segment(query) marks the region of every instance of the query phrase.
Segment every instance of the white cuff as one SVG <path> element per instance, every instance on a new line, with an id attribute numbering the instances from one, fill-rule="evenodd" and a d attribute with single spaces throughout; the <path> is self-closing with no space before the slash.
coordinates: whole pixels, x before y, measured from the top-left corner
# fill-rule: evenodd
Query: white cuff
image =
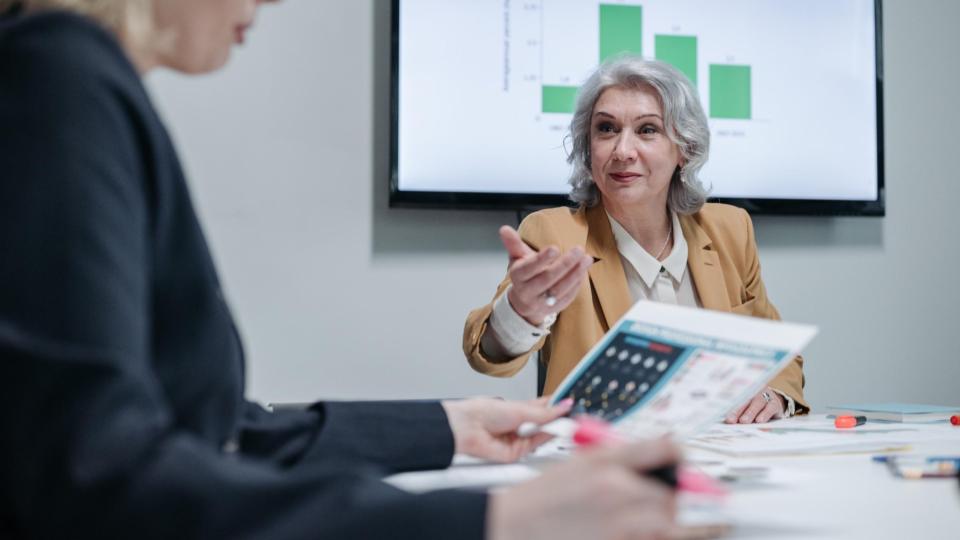
<path id="1" fill-rule="evenodd" d="M 796 407 L 795 402 L 791 397 L 780 391 L 776 389 L 770 388 L 775 392 L 784 398 L 785 402 L 785 410 L 782 416 L 786 418 L 794 416 L 796 411 Z"/>
<path id="2" fill-rule="evenodd" d="M 509 287 L 495 300 L 488 326 L 488 332 L 485 332 L 481 341 L 481 345 L 485 353 L 492 358 L 509 358 L 517 356 L 528 351 L 544 336 L 548 334 L 553 321 L 548 319 L 540 326 L 535 326 L 531 324 L 518 314 L 510 304 L 508 299 Z"/>

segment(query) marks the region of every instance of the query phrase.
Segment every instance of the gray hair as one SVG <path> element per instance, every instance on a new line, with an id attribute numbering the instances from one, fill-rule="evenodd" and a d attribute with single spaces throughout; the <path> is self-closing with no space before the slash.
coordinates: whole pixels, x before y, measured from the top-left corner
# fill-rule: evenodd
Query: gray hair
<path id="1" fill-rule="evenodd" d="M 570 199 L 582 205 L 593 206 L 599 203 L 600 196 L 591 173 L 590 132 L 594 106 L 602 93 L 611 87 L 636 88 L 652 88 L 658 96 L 663 109 L 665 131 L 670 140 L 677 145 L 685 163 L 671 179 L 668 195 L 668 207 L 677 214 L 691 214 L 697 212 L 705 202 L 708 192 L 697 175 L 708 158 L 710 136 L 709 127 L 697 93 L 686 76 L 669 64 L 654 60 L 646 60 L 636 56 L 616 56 L 602 64 L 580 87 L 568 135 L 572 140 L 572 148 L 567 160 L 573 167 L 569 182 L 571 186 Z"/>

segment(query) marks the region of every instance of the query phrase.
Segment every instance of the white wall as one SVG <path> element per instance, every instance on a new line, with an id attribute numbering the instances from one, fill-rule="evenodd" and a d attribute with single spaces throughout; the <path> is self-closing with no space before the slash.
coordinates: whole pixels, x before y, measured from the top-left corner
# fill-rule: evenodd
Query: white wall
<path id="1" fill-rule="evenodd" d="M 461 326 L 468 310 L 487 301 L 506 267 L 495 230 L 502 223 L 516 223 L 514 213 L 388 209 L 387 204 L 389 121 L 389 3 L 385 0 L 318 1 L 289 0 L 263 9 L 256 28 L 226 70 L 207 78 L 189 79 L 164 73 L 151 76 L 150 84 L 180 148 L 193 192 L 247 347 L 249 395 L 263 401 L 303 401 L 318 398 L 409 398 L 488 394 L 516 397 L 532 396 L 536 387 L 533 365 L 513 379 L 494 379 L 473 373 L 460 352 Z M 885 129 L 887 212 L 886 218 L 756 218 L 767 289 L 786 318 L 819 324 L 822 332 L 807 352 L 807 393 L 815 407 L 852 400 L 903 400 L 959 404 L 960 361 L 951 345 L 960 331 L 960 294 L 953 278 L 960 265 L 954 209 L 960 190 L 955 164 L 960 114 L 957 104 L 960 3 L 954 0 L 884 1 Z M 831 119 L 811 113 L 808 134 L 846 144 Z M 469 129 L 467 114 L 451 129 Z"/>

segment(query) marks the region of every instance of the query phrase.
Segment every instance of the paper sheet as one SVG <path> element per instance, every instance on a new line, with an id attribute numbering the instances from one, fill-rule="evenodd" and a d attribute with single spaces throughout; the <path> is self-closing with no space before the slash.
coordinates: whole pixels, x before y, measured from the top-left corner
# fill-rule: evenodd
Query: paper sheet
<path id="1" fill-rule="evenodd" d="M 653 438 L 669 433 L 681 441 L 702 431 L 757 393 L 801 351 L 817 332 L 814 327 L 640 300 L 584 358 L 560 385 L 554 395 L 554 402 L 571 396 L 580 412 L 599 416 L 613 423 L 616 430 L 631 438 Z"/>
<path id="2" fill-rule="evenodd" d="M 915 443 L 946 441 L 960 441 L 960 429 L 949 429 L 946 425 L 886 423 L 872 422 L 850 429 L 836 429 L 832 420 L 819 418 L 796 418 L 784 421 L 765 424 L 735 425 L 716 424 L 708 431 L 687 441 L 688 446 L 714 451 L 733 456 L 762 456 L 857 452 L 880 452 L 904 449 Z"/>

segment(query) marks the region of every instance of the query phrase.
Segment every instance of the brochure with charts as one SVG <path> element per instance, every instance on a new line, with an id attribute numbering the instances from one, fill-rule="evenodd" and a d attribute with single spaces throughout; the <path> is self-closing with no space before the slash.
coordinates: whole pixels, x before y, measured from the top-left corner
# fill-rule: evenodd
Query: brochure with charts
<path id="1" fill-rule="evenodd" d="M 612 423 L 615 430 L 630 438 L 654 438 L 668 433 L 678 440 L 684 440 L 701 432 L 758 392 L 796 357 L 817 332 L 815 327 L 640 300 L 629 310 L 561 383 L 552 398 L 555 402 L 571 396 L 575 402 L 574 411 L 600 417 Z"/>

